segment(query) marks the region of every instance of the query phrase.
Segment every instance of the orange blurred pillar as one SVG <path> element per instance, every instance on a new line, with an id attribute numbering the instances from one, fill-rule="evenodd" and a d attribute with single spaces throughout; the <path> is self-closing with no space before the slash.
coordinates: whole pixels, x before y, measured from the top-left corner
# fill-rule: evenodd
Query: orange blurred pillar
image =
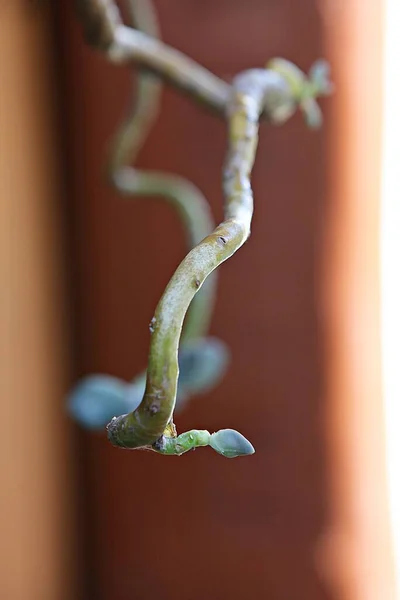
<path id="1" fill-rule="evenodd" d="M 71 473 L 67 452 L 66 420 L 62 418 L 62 405 L 66 379 L 66 339 L 63 319 L 60 218 L 61 192 L 57 162 L 58 146 L 55 134 L 54 85 L 51 68 L 54 50 L 50 40 L 49 19 L 45 5 L 33 7 L 33 3 L 13 1 L 0 3 L 0 282 L 0 409 L 2 425 L 0 440 L 1 499 L 0 506 L 0 597 L 5 600 L 69 600 L 74 597 L 71 522 Z"/>
<path id="2" fill-rule="evenodd" d="M 327 330 L 328 443 L 330 456 L 332 527 L 327 533 L 322 547 L 323 571 L 342 600 L 395 600 L 394 575 L 388 513 L 385 450 L 384 412 L 381 369 L 380 284 L 379 261 L 381 146 L 383 69 L 382 39 L 384 3 L 379 0 L 337 2 L 332 0 L 323 0 L 320 5 L 325 22 L 327 56 L 332 65 L 336 92 L 331 104 L 329 166 L 329 208 L 326 212 L 326 233 L 322 265 L 322 277 L 325 323 Z"/>

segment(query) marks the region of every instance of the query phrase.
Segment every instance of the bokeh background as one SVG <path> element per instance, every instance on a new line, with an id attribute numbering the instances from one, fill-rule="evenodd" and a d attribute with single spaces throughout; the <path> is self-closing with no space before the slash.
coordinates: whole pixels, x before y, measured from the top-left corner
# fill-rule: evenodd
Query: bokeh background
<path id="1" fill-rule="evenodd" d="M 308 132 L 299 114 L 281 128 L 262 127 L 253 179 L 256 207 L 250 241 L 220 269 L 219 291 L 211 332 L 227 342 L 232 352 L 231 366 L 222 383 L 208 395 L 193 399 L 177 420 L 178 429 L 232 427 L 244 433 L 256 446 L 256 455 L 231 462 L 206 449 L 178 458 L 115 450 L 102 434 L 83 432 L 65 413 L 65 395 L 84 374 L 103 372 L 128 380 L 145 367 L 149 341 L 148 325 L 163 288 L 185 252 L 185 232 L 169 207 L 156 199 L 121 199 L 108 185 L 103 171 L 110 140 L 129 103 L 134 86 L 133 71 L 108 64 L 103 56 L 86 47 L 70 1 L 36 2 L 12 0 L 0 4 L 0 137 L 1 399 L 3 424 L 1 439 L 2 507 L 0 513 L 0 589 L 3 600 L 149 600 L 160 597 L 177 600 L 265 598 L 275 600 L 395 600 L 385 465 L 379 310 L 379 230 L 383 6 L 379 0 L 246 0 L 155 0 L 164 39 L 228 81 L 238 71 L 265 64 L 272 56 L 283 56 L 307 70 L 317 57 L 329 59 L 337 93 L 321 103 L 326 123 L 320 132 Z M 181 174 L 199 186 L 209 200 L 217 222 L 222 219 L 221 169 L 226 145 L 225 123 L 169 89 L 164 89 L 161 114 L 140 155 L 138 165 Z"/>

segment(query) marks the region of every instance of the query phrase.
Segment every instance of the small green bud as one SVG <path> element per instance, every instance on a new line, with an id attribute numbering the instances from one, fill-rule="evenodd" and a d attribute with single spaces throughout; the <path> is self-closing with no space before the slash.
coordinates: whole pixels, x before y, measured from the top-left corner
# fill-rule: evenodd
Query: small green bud
<path id="1" fill-rule="evenodd" d="M 253 454 L 255 450 L 251 443 L 241 434 L 237 431 L 232 429 L 223 429 L 211 435 L 209 445 L 217 452 L 223 456 L 230 458 Z"/>
<path id="2" fill-rule="evenodd" d="M 272 58 L 267 64 L 267 68 L 272 70 L 278 73 L 287 81 L 294 99 L 299 100 L 302 96 L 306 80 L 305 74 L 293 63 L 283 58 Z"/>

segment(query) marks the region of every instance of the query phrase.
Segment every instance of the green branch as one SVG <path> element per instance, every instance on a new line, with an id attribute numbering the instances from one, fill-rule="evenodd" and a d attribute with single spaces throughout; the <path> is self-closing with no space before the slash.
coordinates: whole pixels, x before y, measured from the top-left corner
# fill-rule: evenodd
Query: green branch
<path id="1" fill-rule="evenodd" d="M 76 0 L 78 14 L 83 25 L 86 41 L 91 45 L 100 50 L 105 51 L 110 61 L 119 64 L 133 64 L 139 67 L 143 67 L 182 91 L 186 92 L 199 102 L 223 114 L 230 92 L 230 86 L 212 73 L 182 53 L 158 40 L 151 37 L 142 32 L 123 25 L 116 5 L 113 0 Z"/>
<path id="2" fill-rule="evenodd" d="M 115 445 L 126 448 L 151 447 L 156 451 L 160 451 L 160 440 L 174 438 L 174 430 L 170 428 L 175 403 L 178 374 L 177 352 L 184 317 L 192 299 L 210 273 L 239 249 L 250 235 L 250 228 L 253 211 L 253 196 L 250 184 L 250 177 L 258 141 L 259 117 L 264 110 L 272 120 L 283 120 L 283 115 L 290 115 L 298 101 L 293 94 L 287 78 L 273 70 L 255 70 L 238 75 L 233 82 L 232 93 L 226 108 L 229 131 L 228 152 L 224 172 L 225 220 L 186 256 L 172 277 L 155 311 L 147 374 L 146 390 L 142 402 L 133 413 L 113 419 L 107 427 L 109 439 Z M 187 436 L 177 441 L 172 439 L 169 444 L 182 446 L 182 439 L 188 440 Z"/>
<path id="3" fill-rule="evenodd" d="M 173 275 L 156 309 L 151 326 L 151 340 L 145 392 L 142 401 L 134 412 L 114 418 L 107 426 L 109 440 L 115 445 L 124 448 L 147 448 L 163 454 L 180 454 L 198 446 L 209 445 L 222 455 L 230 457 L 254 453 L 253 446 L 240 434 L 232 430 L 222 430 L 214 434 L 196 430 L 177 436 L 172 419 L 176 398 L 178 375 L 178 349 L 184 318 L 191 302 L 210 274 L 241 247 L 249 236 L 253 209 L 253 196 L 250 181 L 258 140 L 259 120 L 263 112 L 272 123 L 283 123 L 299 105 L 311 125 L 317 125 L 315 115 L 319 112 L 315 100 L 316 96 L 329 92 L 325 62 L 313 67 L 309 81 L 298 68 L 283 59 L 272 61 L 269 69 L 253 69 L 238 75 L 230 86 L 180 53 L 140 32 L 126 27 L 121 24 L 112 2 L 105 0 L 80 0 L 82 19 L 97 18 L 96 27 L 86 27 L 91 43 L 106 51 L 109 58 L 116 62 L 132 62 L 151 71 L 222 113 L 228 122 L 229 138 L 223 185 L 225 200 L 224 221 L 189 252 Z"/>
<path id="4" fill-rule="evenodd" d="M 164 198 L 175 208 L 183 223 L 189 249 L 195 246 L 214 229 L 214 223 L 209 205 L 204 196 L 196 186 L 182 177 L 165 173 L 134 168 L 132 165 L 136 160 L 145 139 L 158 114 L 162 87 L 160 78 L 140 68 L 138 75 L 136 94 L 126 117 L 121 124 L 113 142 L 108 168 L 109 179 L 119 193 L 128 196 L 159 196 Z M 186 319 L 183 340 L 187 341 L 205 335 L 209 328 L 216 292 L 217 277 L 213 276 L 207 282 L 200 294 L 196 296 Z M 151 4 L 143 0 L 130 0 L 129 4 L 132 23 L 153 40 L 160 38 L 159 26 Z"/>

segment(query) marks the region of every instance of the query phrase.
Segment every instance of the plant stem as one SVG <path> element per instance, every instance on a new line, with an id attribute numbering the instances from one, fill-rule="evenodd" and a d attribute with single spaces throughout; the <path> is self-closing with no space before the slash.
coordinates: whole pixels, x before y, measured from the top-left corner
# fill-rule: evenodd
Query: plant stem
<path id="1" fill-rule="evenodd" d="M 190 252 L 181 263 L 171 279 L 157 307 L 154 315 L 145 393 L 142 402 L 135 411 L 112 420 L 107 428 L 110 441 L 114 444 L 126 448 L 134 448 L 152 445 L 162 436 L 167 425 L 171 420 L 175 403 L 178 374 L 177 352 L 184 317 L 191 301 L 209 274 L 242 246 L 249 236 L 253 207 L 253 196 L 250 184 L 250 175 L 254 161 L 258 139 L 259 117 L 263 109 L 276 108 L 279 94 L 283 103 L 287 103 L 290 96 L 289 88 L 284 79 L 269 70 L 253 70 L 244 73 L 235 78 L 226 112 L 229 125 L 229 146 L 224 173 L 225 219 L 217 228 Z"/>
<path id="2" fill-rule="evenodd" d="M 111 62 L 130 64 L 145 68 L 181 90 L 186 92 L 201 103 L 222 114 L 225 109 L 230 93 L 230 85 L 182 53 L 155 39 L 138 30 L 123 26 L 116 4 L 111 0 L 76 0 L 78 14 L 82 22 L 87 42 L 106 53 Z"/>
<path id="3" fill-rule="evenodd" d="M 117 63 L 133 63 L 145 67 L 175 87 L 187 93 L 202 104 L 221 113 L 223 112 L 230 92 L 230 85 L 179 51 L 158 40 L 153 39 L 143 33 L 124 26 L 117 26 L 113 43 L 108 50 L 108 55 L 111 60 Z"/>
<path id="4" fill-rule="evenodd" d="M 162 83 L 159 77 L 140 69 L 138 76 L 137 89 L 134 102 L 115 136 L 108 166 L 109 178 L 116 189 L 123 195 L 152 196 L 161 196 L 171 203 L 182 220 L 187 237 L 189 249 L 196 245 L 214 229 L 214 223 L 209 205 L 202 193 L 195 185 L 181 177 L 165 173 L 140 170 L 131 166 L 136 160 L 141 147 L 159 111 Z M 215 300 L 217 279 L 215 275 L 209 279 L 199 295 L 194 300 L 187 317 L 182 342 L 205 335 L 208 330 Z M 158 23 L 151 4 L 144 0 L 130 0 L 129 4 L 132 22 L 153 39 L 159 38 L 160 34 Z"/>
<path id="5" fill-rule="evenodd" d="M 187 237 L 187 241 L 190 248 L 196 245 L 212 231 L 214 225 L 209 206 L 198 188 L 183 178 L 173 175 L 151 171 L 144 172 L 127 167 L 119 172 L 116 186 L 121 194 L 137 194 L 143 196 L 161 196 L 167 199 L 176 209 L 182 220 Z M 185 323 L 184 341 L 202 336 L 208 331 L 215 299 L 216 285 L 217 281 L 216 274 L 213 274 L 193 301 Z"/>
<path id="6" fill-rule="evenodd" d="M 161 454 L 179 456 L 189 451 L 199 447 L 204 447 L 210 445 L 211 434 L 206 430 L 192 430 L 187 432 L 183 433 L 176 437 L 171 437 L 163 436 L 150 448 L 153 450 Z"/>
<path id="7" fill-rule="evenodd" d="M 315 100 L 316 95 L 329 93 L 326 65 L 320 65 L 310 73 L 311 84 L 296 67 L 282 59 L 273 60 L 269 69 L 253 69 L 238 75 L 231 86 L 181 53 L 139 31 L 123 26 L 115 3 L 111 0 L 77 0 L 79 11 L 89 43 L 104 51 L 110 60 L 117 63 L 133 63 L 157 75 L 223 115 L 228 120 L 229 138 L 223 185 L 225 200 L 224 221 L 190 251 L 173 275 L 157 307 L 151 323 L 151 340 L 145 392 L 142 401 L 135 411 L 112 419 L 107 427 L 108 437 L 113 444 L 125 448 L 151 448 L 159 453 L 168 447 L 176 455 L 185 447 L 191 447 L 193 433 L 188 432 L 177 437 L 172 418 L 176 398 L 178 374 L 178 348 L 183 322 L 190 303 L 209 275 L 244 244 L 249 235 L 253 209 L 253 196 L 250 184 L 250 177 L 258 141 L 259 119 L 263 113 L 272 123 L 283 123 L 299 105 L 310 125 L 319 125 L 320 112 Z M 232 430 L 222 430 L 209 437 L 210 445 L 223 456 L 235 456 L 252 453 L 254 449 L 242 435 Z M 117 169 L 115 182 L 121 190 L 138 184 L 138 173 L 128 169 Z M 148 193 L 156 193 L 164 184 L 176 201 L 176 181 L 154 178 L 152 184 L 147 181 Z M 123 166 L 126 148 L 123 143 L 116 165 Z M 199 445 L 204 445 L 207 432 L 200 432 Z M 188 210 L 183 202 L 182 210 Z"/>

